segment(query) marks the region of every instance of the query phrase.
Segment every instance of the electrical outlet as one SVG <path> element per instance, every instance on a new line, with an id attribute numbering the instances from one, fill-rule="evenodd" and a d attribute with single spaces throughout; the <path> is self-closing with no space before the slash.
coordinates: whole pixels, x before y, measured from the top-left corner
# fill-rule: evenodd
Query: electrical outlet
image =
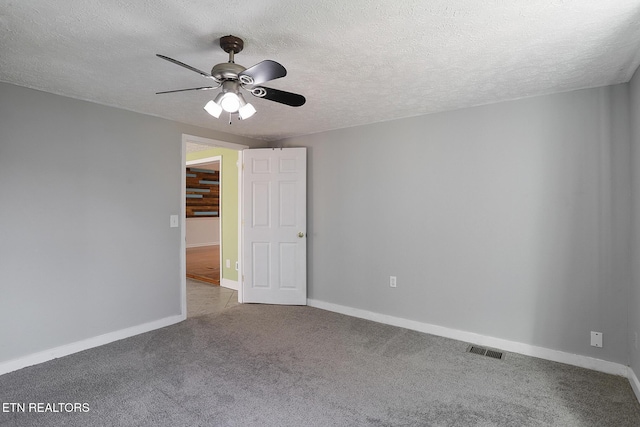
<path id="1" fill-rule="evenodd" d="M 231 268 L 230 265 L 230 259 L 226 259 L 225 266 L 227 268 Z"/>
<path id="2" fill-rule="evenodd" d="M 395 288 L 396 288 L 397 284 L 397 280 L 396 276 L 390 276 L 390 281 L 389 283 L 390 287 Z"/>
<path id="3" fill-rule="evenodd" d="M 591 331 L 591 346 L 602 348 L 603 346 L 603 335 L 601 332 L 597 332 Z"/>

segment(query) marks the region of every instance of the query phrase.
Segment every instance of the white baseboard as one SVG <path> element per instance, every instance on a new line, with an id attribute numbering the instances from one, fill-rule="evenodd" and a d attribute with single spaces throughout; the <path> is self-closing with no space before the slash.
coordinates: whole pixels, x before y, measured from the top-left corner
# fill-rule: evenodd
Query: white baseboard
<path id="1" fill-rule="evenodd" d="M 482 335 L 396 317 L 312 299 L 307 299 L 309 306 L 381 323 L 484 346 L 492 347 L 512 352 L 576 366 L 611 374 L 627 377 L 638 400 L 640 401 L 640 382 L 634 371 L 629 367 L 616 363 L 593 358 Z M 113 332 L 108 333 L 4 362 L 0 362 L 0 375 L 99 346 L 181 322 L 187 318 L 185 314 L 165 318 Z M 221 286 L 238 291 L 239 282 L 222 278 Z"/>
<path id="2" fill-rule="evenodd" d="M 0 362 L 0 375 L 1 375 L 27 367 L 65 356 L 133 336 L 178 323 L 186 319 L 186 315 L 177 315 L 116 331 L 89 338 L 69 344 L 57 347 L 4 362 Z"/>
<path id="3" fill-rule="evenodd" d="M 212 242 L 196 243 L 186 244 L 186 248 L 202 247 L 209 246 L 215 246 L 220 244 L 220 242 L 218 241 L 216 242 Z"/>
<path id="4" fill-rule="evenodd" d="M 631 386 L 635 394 L 635 395 L 639 402 L 640 402 L 640 381 L 631 367 L 628 367 L 628 372 L 627 376 L 629 380 Z"/>
<path id="5" fill-rule="evenodd" d="M 222 278 L 221 281 L 220 286 L 237 291 L 239 290 L 239 282 L 228 279 Z"/>
<path id="6" fill-rule="evenodd" d="M 628 367 L 621 364 L 594 358 L 531 345 L 449 328 L 396 317 L 312 299 L 307 299 L 307 305 L 314 307 L 376 322 L 404 328 L 461 341 L 483 346 L 492 347 L 498 349 L 576 366 L 620 376 L 628 377 Z"/>

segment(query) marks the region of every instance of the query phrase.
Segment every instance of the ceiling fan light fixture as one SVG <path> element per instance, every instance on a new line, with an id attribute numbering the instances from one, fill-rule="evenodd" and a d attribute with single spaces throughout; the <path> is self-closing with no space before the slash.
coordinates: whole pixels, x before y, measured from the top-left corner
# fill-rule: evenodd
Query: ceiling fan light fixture
<path id="1" fill-rule="evenodd" d="M 241 120 L 249 118 L 254 115 L 256 111 L 252 104 L 246 102 L 242 94 L 233 92 L 220 92 L 214 100 L 210 100 L 204 107 L 207 112 L 215 118 L 219 118 L 223 110 L 229 113 L 238 113 Z"/>
<path id="2" fill-rule="evenodd" d="M 223 109 L 222 108 L 218 103 L 213 100 L 210 100 L 204 107 L 205 111 L 211 115 L 216 118 L 219 118 L 221 113 Z"/>

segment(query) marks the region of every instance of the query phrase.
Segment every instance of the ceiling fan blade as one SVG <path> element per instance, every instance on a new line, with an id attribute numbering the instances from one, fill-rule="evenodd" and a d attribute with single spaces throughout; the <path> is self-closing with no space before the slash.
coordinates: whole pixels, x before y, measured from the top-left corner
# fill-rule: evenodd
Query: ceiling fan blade
<path id="1" fill-rule="evenodd" d="M 166 60 L 180 66 L 195 72 L 203 76 L 204 77 L 216 80 L 212 75 L 196 68 L 176 60 L 166 56 L 158 54 L 155 55 L 159 57 L 160 58 Z"/>
<path id="2" fill-rule="evenodd" d="M 285 68 L 280 64 L 271 60 L 265 60 L 247 69 L 239 74 L 240 82 L 251 85 L 257 85 L 267 81 L 277 79 L 286 76 L 287 72 Z M 243 81 L 242 76 L 247 76 L 252 79 L 251 83 Z"/>
<path id="3" fill-rule="evenodd" d="M 265 87 L 258 87 L 252 89 L 252 94 L 258 97 L 287 105 L 294 107 L 298 107 L 304 105 L 306 101 L 305 97 L 301 95 L 293 93 Z M 264 96 L 260 93 L 264 91 Z"/>
<path id="4" fill-rule="evenodd" d="M 191 88 L 174 90 L 158 92 L 155 94 L 163 94 L 179 92 L 188 91 L 200 91 L 216 89 L 220 86 L 217 87 L 203 87 Z"/>
<path id="5" fill-rule="evenodd" d="M 254 90 L 259 89 L 264 89 L 265 94 L 258 97 L 261 98 L 268 99 L 269 101 L 273 101 L 293 107 L 299 107 L 303 105 L 307 101 L 304 96 L 300 95 L 296 93 L 286 92 L 282 90 L 262 86 L 258 88 L 254 88 Z"/>

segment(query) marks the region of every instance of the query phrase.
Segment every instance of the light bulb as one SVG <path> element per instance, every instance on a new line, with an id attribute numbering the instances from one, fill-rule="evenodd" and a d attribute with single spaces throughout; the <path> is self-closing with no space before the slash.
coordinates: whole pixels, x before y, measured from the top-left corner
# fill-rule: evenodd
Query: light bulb
<path id="1" fill-rule="evenodd" d="M 237 95 L 231 92 L 226 92 L 222 97 L 220 101 L 220 105 L 226 112 L 233 113 L 237 112 L 240 107 L 240 102 Z"/>
<path id="2" fill-rule="evenodd" d="M 208 113 L 218 119 L 222 111 L 222 107 L 212 100 L 210 100 L 204 107 L 204 108 Z"/>

